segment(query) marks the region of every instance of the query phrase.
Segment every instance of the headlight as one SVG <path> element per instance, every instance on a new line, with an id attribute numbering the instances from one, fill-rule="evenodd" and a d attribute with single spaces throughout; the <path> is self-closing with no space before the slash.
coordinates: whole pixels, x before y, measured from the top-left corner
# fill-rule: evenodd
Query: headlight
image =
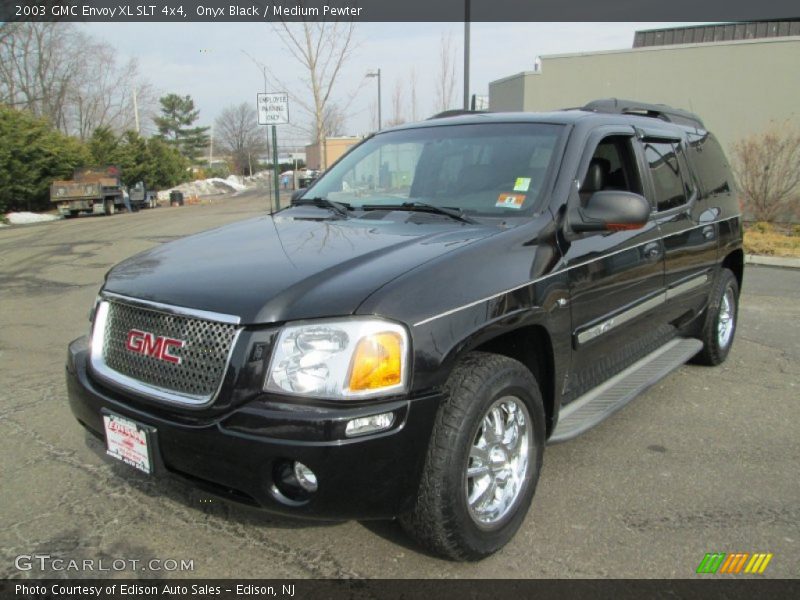
<path id="1" fill-rule="evenodd" d="M 376 319 L 348 318 L 339 320 L 299 323 L 284 327 L 274 349 L 268 374 L 264 387 L 266 391 L 327 398 L 358 398 L 406 391 L 409 351 L 408 336 L 404 327 L 398 324 Z"/>

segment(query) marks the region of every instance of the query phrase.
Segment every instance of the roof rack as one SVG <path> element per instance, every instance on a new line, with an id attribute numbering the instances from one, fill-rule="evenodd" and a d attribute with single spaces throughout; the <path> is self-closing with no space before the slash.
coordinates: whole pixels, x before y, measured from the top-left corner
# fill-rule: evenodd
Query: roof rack
<path id="1" fill-rule="evenodd" d="M 698 115 L 681 109 L 676 109 L 664 104 L 649 104 L 636 101 L 612 98 L 591 101 L 581 108 L 582 110 L 600 113 L 636 115 L 658 118 L 668 122 L 702 128 L 706 128 Z"/>
<path id="2" fill-rule="evenodd" d="M 485 110 L 473 110 L 455 109 L 451 109 L 436 114 L 425 120 L 428 120 L 451 117 L 465 115 L 477 114 L 489 112 Z"/>

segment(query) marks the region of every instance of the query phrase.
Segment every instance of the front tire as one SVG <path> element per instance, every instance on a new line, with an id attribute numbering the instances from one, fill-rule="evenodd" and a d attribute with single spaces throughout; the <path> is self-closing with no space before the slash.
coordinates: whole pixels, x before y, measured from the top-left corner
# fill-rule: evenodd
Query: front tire
<path id="1" fill-rule="evenodd" d="M 738 282 L 733 272 L 726 268 L 722 268 L 719 273 L 709 297 L 709 303 L 700 337 L 704 345 L 700 353 L 694 358 L 694 362 L 710 366 L 717 366 L 726 360 L 732 346 L 737 325 L 739 292 Z"/>
<path id="2" fill-rule="evenodd" d="M 536 379 L 523 364 L 505 356 L 477 352 L 467 355 L 454 369 L 446 386 L 447 397 L 438 412 L 415 505 L 400 521 L 409 535 L 435 554 L 455 560 L 479 560 L 499 550 L 512 538 L 525 518 L 536 487 L 542 462 L 545 434 L 545 418 L 542 399 Z"/>
<path id="3" fill-rule="evenodd" d="M 116 207 L 112 198 L 105 201 L 104 211 L 106 216 L 113 216 L 116 212 Z"/>

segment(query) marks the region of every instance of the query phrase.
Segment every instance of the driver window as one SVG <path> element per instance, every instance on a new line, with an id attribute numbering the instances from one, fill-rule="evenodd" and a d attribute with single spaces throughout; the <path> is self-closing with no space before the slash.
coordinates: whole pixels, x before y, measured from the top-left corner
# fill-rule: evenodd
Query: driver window
<path id="1" fill-rule="evenodd" d="M 584 206 L 594 192 L 609 190 L 619 190 L 642 194 L 642 186 L 636 165 L 631 136 L 621 135 L 614 135 L 603 138 L 597 146 L 591 158 L 587 172 L 580 189 L 581 202 Z"/>

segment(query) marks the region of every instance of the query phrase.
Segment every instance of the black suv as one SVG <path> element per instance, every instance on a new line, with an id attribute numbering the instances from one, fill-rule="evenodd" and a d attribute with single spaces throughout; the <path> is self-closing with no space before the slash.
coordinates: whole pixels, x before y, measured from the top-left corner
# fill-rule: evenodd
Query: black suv
<path id="1" fill-rule="evenodd" d="M 743 269 L 742 222 L 731 172 L 717 141 L 696 115 L 662 106 L 607 99 L 579 109 L 540 114 L 469 114 L 437 118 L 376 133 L 354 148 L 284 210 L 162 245 L 121 263 L 109 272 L 93 311 L 92 334 L 70 344 L 66 376 L 72 410 L 82 425 L 105 443 L 107 453 L 147 473 L 173 475 L 218 495 L 295 517 L 338 519 L 398 518 L 411 535 L 434 552 L 455 559 L 479 559 L 503 547 L 521 525 L 534 493 L 546 443 L 570 439 L 596 424 L 686 360 L 715 365 L 725 360 L 733 341 Z"/>

